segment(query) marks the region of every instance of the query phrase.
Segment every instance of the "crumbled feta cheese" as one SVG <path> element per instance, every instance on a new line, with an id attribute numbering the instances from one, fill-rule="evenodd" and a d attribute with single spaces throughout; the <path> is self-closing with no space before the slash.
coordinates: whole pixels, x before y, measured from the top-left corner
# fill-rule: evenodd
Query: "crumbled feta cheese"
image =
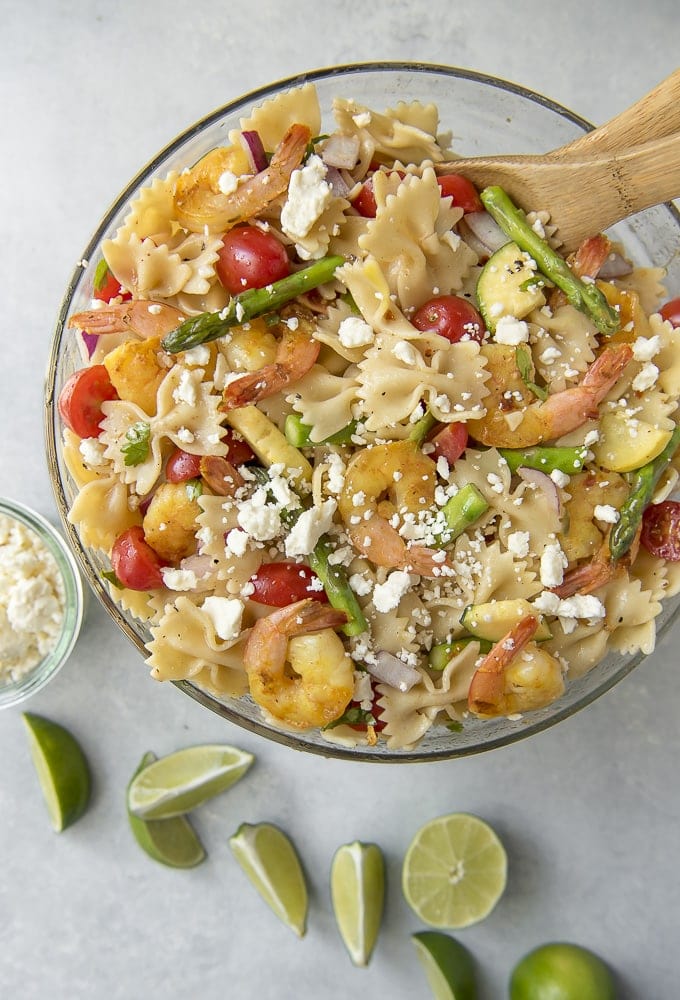
<path id="1" fill-rule="evenodd" d="M 173 399 L 176 404 L 187 404 L 188 406 L 195 407 L 197 403 L 197 394 L 195 382 L 191 372 L 188 369 L 182 368 L 179 381 L 173 392 Z"/>
<path id="2" fill-rule="evenodd" d="M 344 486 L 346 467 L 340 455 L 332 451 L 327 458 L 327 488 L 329 493 L 337 495 L 341 492 Z"/>
<path id="3" fill-rule="evenodd" d="M 596 505 L 594 508 L 594 517 L 595 519 L 605 523 L 615 524 L 619 519 L 619 512 L 611 505 Z"/>
<path id="4" fill-rule="evenodd" d="M 566 557 L 558 543 L 549 543 L 545 548 L 540 561 L 540 579 L 543 586 L 548 588 L 558 586 L 563 582 L 564 570 L 568 564 Z"/>
<path id="5" fill-rule="evenodd" d="M 374 342 L 374 332 L 371 326 L 360 317 L 354 316 L 349 316 L 342 320 L 338 329 L 338 335 L 341 345 L 347 348 L 366 346 Z"/>
<path id="6" fill-rule="evenodd" d="M 570 477 L 558 469 L 553 469 L 549 475 L 553 482 L 560 488 L 566 488 L 570 481 Z"/>
<path id="7" fill-rule="evenodd" d="M 80 441 L 79 450 L 84 462 L 89 466 L 94 467 L 103 465 L 105 461 L 104 455 L 105 451 L 105 445 L 97 438 L 85 438 Z"/>
<path id="8" fill-rule="evenodd" d="M 281 211 L 281 223 L 283 231 L 294 241 L 306 237 L 329 203 L 332 197 L 332 190 L 326 179 L 326 166 L 318 155 L 311 155 L 304 166 L 292 172 L 289 184 L 287 199 Z"/>
<path id="9" fill-rule="evenodd" d="M 385 613 L 395 609 L 403 596 L 407 593 L 411 585 L 411 579 L 409 573 L 399 570 L 395 570 L 389 574 L 384 583 L 375 585 L 373 593 L 373 602 L 375 609 L 379 612 Z"/>
<path id="10" fill-rule="evenodd" d="M 391 350 L 394 356 L 405 364 L 412 367 L 416 365 L 420 357 L 419 353 L 413 345 L 407 341 L 403 340 L 398 340 Z"/>
<path id="11" fill-rule="evenodd" d="M 217 186 L 220 192 L 225 195 L 229 195 L 236 191 L 239 184 L 240 178 L 235 174 L 232 171 L 226 170 L 218 177 Z"/>
<path id="12" fill-rule="evenodd" d="M 0 515 L 0 678 L 4 681 L 16 680 L 31 670 L 56 644 L 62 627 L 65 608 L 65 598 L 63 582 L 55 559 L 36 533 L 14 519 Z"/>
<path id="13" fill-rule="evenodd" d="M 643 392 L 650 388 L 656 383 L 659 373 L 658 367 L 651 362 L 647 362 L 643 366 L 639 373 L 633 378 L 632 387 L 636 392 Z"/>
<path id="14" fill-rule="evenodd" d="M 239 528 L 233 528 L 227 534 L 225 540 L 225 547 L 230 553 L 237 557 L 242 557 L 245 553 L 247 549 L 249 536 L 245 531 Z"/>
<path id="15" fill-rule="evenodd" d="M 189 429 L 185 427 L 180 427 L 176 433 L 177 438 L 184 444 L 191 444 L 195 439 L 193 432 Z"/>
<path id="16" fill-rule="evenodd" d="M 351 574 L 348 581 L 351 589 L 359 596 L 366 596 L 371 592 L 372 584 L 369 578 L 359 573 Z"/>
<path id="17" fill-rule="evenodd" d="M 641 337 L 637 337 L 632 344 L 634 359 L 641 362 L 648 362 L 660 351 L 660 339 L 659 335 L 655 335 L 649 338 Z"/>
<path id="18" fill-rule="evenodd" d="M 211 355 L 209 347 L 205 344 L 201 344 L 183 353 L 183 363 L 190 367 L 201 366 L 205 367 L 209 364 Z"/>
<path id="19" fill-rule="evenodd" d="M 510 315 L 501 317 L 496 325 L 496 330 L 494 336 L 495 342 L 511 346 L 516 346 L 529 341 L 529 331 L 527 323 Z"/>
<path id="20" fill-rule="evenodd" d="M 211 595 L 205 598 L 202 608 L 211 621 L 218 637 L 223 640 L 227 641 L 235 639 L 239 636 L 241 629 L 241 621 L 244 608 L 242 601 L 236 598 L 229 598 Z"/>
<path id="21" fill-rule="evenodd" d="M 521 558 L 527 557 L 529 550 L 529 532 L 518 530 L 508 534 L 507 545 L 508 549 L 515 555 Z"/>
<path id="22" fill-rule="evenodd" d="M 258 541 L 265 541 L 273 539 L 280 533 L 281 527 L 280 510 L 275 506 L 267 503 L 267 497 L 266 490 L 258 489 L 249 500 L 244 500 L 240 505 L 237 517 L 238 524 L 249 535 Z"/>
<path id="23" fill-rule="evenodd" d="M 195 573 L 190 570 L 175 569 L 170 567 L 161 567 L 161 573 L 164 584 L 168 589 L 175 591 L 189 591 L 195 589 L 198 581 Z"/>
<path id="24" fill-rule="evenodd" d="M 318 506 L 314 506 L 304 511 L 298 518 L 287 537 L 285 543 L 286 556 L 308 555 L 313 549 L 321 536 L 329 530 L 333 522 L 333 516 L 337 507 L 337 500 L 330 498 Z"/>

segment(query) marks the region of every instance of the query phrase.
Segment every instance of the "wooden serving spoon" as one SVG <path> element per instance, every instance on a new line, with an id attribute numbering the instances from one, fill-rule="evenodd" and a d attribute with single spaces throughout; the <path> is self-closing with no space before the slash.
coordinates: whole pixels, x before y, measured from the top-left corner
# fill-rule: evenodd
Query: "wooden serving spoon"
<path id="1" fill-rule="evenodd" d="M 643 209 L 680 196 L 680 71 L 676 71 L 646 96 L 607 124 L 548 154 L 463 158 L 435 166 L 439 174 L 461 173 L 480 188 L 499 184 L 521 208 L 548 210 L 566 251 L 575 248 L 584 239 Z"/>

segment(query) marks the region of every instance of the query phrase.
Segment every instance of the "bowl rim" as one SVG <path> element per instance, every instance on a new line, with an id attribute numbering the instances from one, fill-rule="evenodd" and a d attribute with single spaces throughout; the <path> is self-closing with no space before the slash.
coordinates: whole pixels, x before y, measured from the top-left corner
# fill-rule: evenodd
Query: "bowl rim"
<path id="1" fill-rule="evenodd" d="M 61 669 L 71 654 L 80 633 L 85 610 L 85 593 L 78 560 L 64 538 L 53 524 L 35 510 L 19 501 L 5 496 L 0 496 L 0 514 L 19 522 L 36 534 L 54 558 L 64 585 L 64 612 L 61 630 L 53 648 L 33 667 L 17 680 L 0 688 L 0 710 L 21 703 L 42 689 Z"/>
<path id="2" fill-rule="evenodd" d="M 82 262 L 74 267 L 57 314 L 45 377 L 43 425 L 49 475 L 62 525 L 88 582 L 111 617 L 143 656 L 148 652 L 107 591 L 87 559 L 74 525 L 68 520 L 68 506 L 60 475 L 53 419 L 54 401 L 53 375 L 58 358 L 60 342 L 74 293 L 87 263 L 116 215 L 126 204 L 137 187 L 183 144 L 239 107 L 255 104 L 284 89 L 361 72 L 435 74 L 477 83 L 515 95 L 549 110 L 587 133 L 595 127 L 589 120 L 544 94 L 504 78 L 467 68 L 436 63 L 382 60 L 323 66 L 279 79 L 241 94 L 210 112 L 180 132 L 144 165 L 125 186 L 106 211 L 82 254 Z M 374 752 L 363 746 L 350 747 L 330 742 L 326 744 L 307 741 L 304 733 L 269 728 L 262 722 L 244 717 L 236 710 L 185 680 L 171 682 L 192 699 L 238 727 L 297 751 L 337 760 L 390 764 L 443 761 L 479 754 L 515 743 L 553 727 L 598 699 L 637 667 L 646 656 L 638 651 L 590 691 L 581 694 L 577 702 L 557 709 L 547 718 L 527 723 L 523 717 L 517 728 L 487 740 L 483 745 L 461 746 L 453 742 L 448 748 L 423 750 L 420 743 L 411 749 Z M 656 633 L 658 643 L 674 620 L 671 614 L 668 619 L 660 622 Z M 666 202 L 665 207 L 680 228 L 680 213 L 674 204 Z"/>

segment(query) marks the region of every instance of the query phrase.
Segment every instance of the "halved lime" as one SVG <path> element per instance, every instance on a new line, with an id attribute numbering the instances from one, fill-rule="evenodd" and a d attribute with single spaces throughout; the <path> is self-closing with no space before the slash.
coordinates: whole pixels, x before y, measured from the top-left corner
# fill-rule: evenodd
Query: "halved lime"
<path id="1" fill-rule="evenodd" d="M 424 931 L 413 934 L 411 938 L 423 967 L 435 1000 L 476 1000 L 477 990 L 474 962 L 468 949 L 451 936 L 440 931 Z"/>
<path id="2" fill-rule="evenodd" d="M 273 824 L 263 822 L 258 824 L 243 823 L 230 839 L 229 844 L 236 859 L 248 878 L 277 917 L 300 937 L 305 935 L 308 903 L 308 893 L 304 875 L 296 850 L 287 835 Z"/>
<path id="3" fill-rule="evenodd" d="M 29 744 L 32 758 L 54 830 L 60 832 L 75 822 L 86 810 L 90 798 L 91 778 L 88 762 L 80 745 L 69 731 L 59 724 L 42 716 L 25 712 L 22 717 L 29 736 Z"/>
<path id="4" fill-rule="evenodd" d="M 594 952 L 572 943 L 554 942 L 545 944 L 531 951 L 520 960 L 513 970 L 510 981 L 510 1000 L 615 1000 L 615 981 L 606 965 Z"/>
<path id="5" fill-rule="evenodd" d="M 133 835 L 142 849 L 153 859 L 170 867 L 179 868 L 190 868 L 196 866 L 205 859 L 206 853 L 195 831 L 185 816 L 179 816 L 161 820 L 143 820 L 131 813 L 128 808 L 128 818 Z M 156 755 L 148 751 L 143 757 L 132 779 L 156 759 Z"/>
<path id="6" fill-rule="evenodd" d="M 228 789 L 244 775 L 254 760 L 254 755 L 230 746 L 209 744 L 188 747 L 154 761 L 133 777 L 128 789 L 128 808 L 134 815 L 146 820 L 168 818 L 181 815 L 197 807 L 210 798 Z"/>
<path id="7" fill-rule="evenodd" d="M 402 889 L 406 900 L 418 917 L 431 927 L 457 929 L 471 925 L 485 918 L 495 906 L 505 889 L 507 874 L 507 855 L 499 838 L 487 823 L 475 816 L 464 813 L 454 813 L 431 820 L 418 830 L 407 851 L 402 869 Z"/>
<path id="8" fill-rule="evenodd" d="M 339 847 L 332 861 L 330 882 L 332 903 L 338 928 L 353 963 L 358 966 L 367 966 L 377 940 L 383 915 L 385 887 L 385 866 L 382 852 L 377 845 L 356 841 Z"/>

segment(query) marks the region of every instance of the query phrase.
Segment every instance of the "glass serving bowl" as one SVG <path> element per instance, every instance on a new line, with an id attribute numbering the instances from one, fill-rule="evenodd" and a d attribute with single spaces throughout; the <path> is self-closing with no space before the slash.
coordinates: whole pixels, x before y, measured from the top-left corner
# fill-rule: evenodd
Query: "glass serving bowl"
<path id="1" fill-rule="evenodd" d="M 52 556 L 61 579 L 64 607 L 62 625 L 51 650 L 37 663 L 15 677 L 3 678 L 0 673 L 0 709 L 21 703 L 40 690 L 56 675 L 70 655 L 80 632 L 84 610 L 84 592 L 77 562 L 63 538 L 55 528 L 40 515 L 16 501 L 0 497 L 0 517 L 8 518 L 38 537 L 39 542 Z"/>
<path id="2" fill-rule="evenodd" d="M 78 345 L 65 326 L 69 314 L 88 308 L 92 296 L 93 278 L 102 240 L 114 235 L 127 213 L 130 201 L 152 178 L 191 164 L 217 145 L 224 144 L 228 133 L 253 106 L 281 91 L 311 80 L 316 85 L 326 125 L 332 126 L 331 103 L 334 96 L 352 98 L 379 111 L 404 99 L 437 104 L 442 132 L 451 131 L 451 145 L 461 156 L 546 152 L 572 140 L 592 127 L 587 121 L 545 97 L 509 82 L 463 69 L 435 65 L 400 63 L 372 63 L 320 69 L 278 82 L 245 95 L 220 108 L 182 133 L 138 173 L 104 216 L 82 256 L 84 261 L 73 273 L 58 315 L 48 368 L 45 409 L 47 454 L 53 487 L 66 532 L 90 584 L 109 614 L 144 656 L 148 632 L 144 625 L 115 605 L 102 582 L 102 573 L 110 568 L 103 554 L 87 549 L 66 516 L 77 491 L 60 454 L 60 425 L 55 401 L 67 377 L 82 364 Z M 176 683 L 182 691 L 232 723 L 294 748 L 331 757 L 380 762 L 409 762 L 453 758 L 499 747 L 543 730 L 564 719 L 599 697 L 639 664 L 643 655 L 611 655 L 588 673 L 568 684 L 566 693 L 557 702 L 514 721 L 468 719 L 462 732 L 451 732 L 444 727 L 432 728 L 413 750 L 390 750 L 380 741 L 377 746 L 350 748 L 329 743 L 319 732 L 285 733 L 262 720 L 259 708 L 248 698 L 221 701 L 187 681 Z M 664 205 L 641 213 L 612 230 L 636 264 L 667 267 L 669 291 L 680 289 L 680 217 L 673 206 Z M 674 621 L 678 600 L 669 602 L 656 622 L 661 632 Z"/>

